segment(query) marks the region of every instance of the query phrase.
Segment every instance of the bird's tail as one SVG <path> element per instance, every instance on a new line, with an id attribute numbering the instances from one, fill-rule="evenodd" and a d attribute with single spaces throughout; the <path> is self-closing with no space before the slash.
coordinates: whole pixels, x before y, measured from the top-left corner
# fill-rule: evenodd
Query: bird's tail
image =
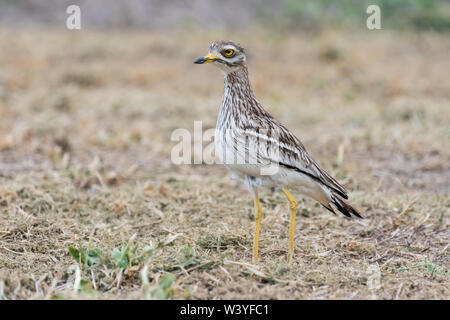
<path id="1" fill-rule="evenodd" d="M 335 214 L 335 212 L 333 209 L 332 205 L 343 214 L 348 217 L 352 217 L 355 216 L 359 218 L 363 218 L 357 210 L 345 200 L 340 196 L 332 192 L 331 191 L 331 195 L 329 198 L 330 202 L 326 203 L 321 202 L 322 206 L 323 206 L 328 210 Z"/>

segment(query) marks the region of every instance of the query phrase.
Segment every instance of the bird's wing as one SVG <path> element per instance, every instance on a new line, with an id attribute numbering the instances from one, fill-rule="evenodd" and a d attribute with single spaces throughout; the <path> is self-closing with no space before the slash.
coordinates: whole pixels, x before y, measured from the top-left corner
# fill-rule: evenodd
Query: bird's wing
<path id="1" fill-rule="evenodd" d="M 306 175 L 329 188 L 345 199 L 348 199 L 347 191 L 310 156 L 301 141 L 286 128 L 272 117 L 266 117 L 260 118 L 249 121 L 247 127 L 240 129 L 235 129 L 233 133 L 233 148 L 239 154 L 247 153 L 246 160 L 261 161 L 270 162 L 298 172 L 298 173 Z"/>
<path id="2" fill-rule="evenodd" d="M 281 133 L 280 140 L 280 147 L 282 151 L 280 153 L 286 156 L 282 158 L 286 163 L 283 162 L 282 165 L 293 167 L 293 169 L 307 175 L 323 184 L 333 190 L 347 200 L 348 198 L 347 192 L 345 188 L 321 167 L 319 163 L 314 160 L 309 154 L 304 146 L 298 138 L 282 125 L 278 123 L 278 127 Z"/>

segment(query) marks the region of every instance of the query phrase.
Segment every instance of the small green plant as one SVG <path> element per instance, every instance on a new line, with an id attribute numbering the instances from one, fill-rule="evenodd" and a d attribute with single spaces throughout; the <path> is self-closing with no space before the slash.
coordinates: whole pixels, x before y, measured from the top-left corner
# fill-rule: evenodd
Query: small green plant
<path id="1" fill-rule="evenodd" d="M 425 272 L 426 272 L 432 275 L 432 276 L 436 274 L 441 275 L 447 275 L 446 271 L 442 270 L 442 268 L 433 262 L 431 261 L 426 257 L 424 260 L 424 263 L 419 264 L 411 267 L 403 266 L 399 268 L 396 269 L 397 272 L 401 272 L 410 271 L 413 269 L 418 269 L 425 268 Z"/>
<path id="2" fill-rule="evenodd" d="M 174 291 L 171 287 L 174 280 L 174 275 L 170 273 L 167 273 L 160 279 L 156 287 L 152 292 L 152 296 L 157 299 L 167 299 L 173 297 Z"/>
<path id="3" fill-rule="evenodd" d="M 430 273 L 431 275 L 438 274 L 442 275 L 446 275 L 446 272 L 439 269 L 442 269 L 436 264 L 431 261 L 428 260 L 428 258 L 425 258 L 424 263 L 420 266 L 425 267 L 427 273 Z"/>
<path id="4" fill-rule="evenodd" d="M 125 268 L 129 266 L 135 266 L 145 262 L 150 258 L 152 254 L 154 249 L 152 245 L 148 245 L 144 247 L 142 252 L 138 255 L 138 245 L 131 247 L 132 242 L 133 242 L 136 235 L 133 235 L 125 246 L 123 245 L 117 248 L 114 248 L 111 255 L 115 266 L 121 268 Z"/>
<path id="5" fill-rule="evenodd" d="M 81 265 L 86 265 L 90 267 L 94 267 L 99 265 L 100 263 L 100 256 L 102 252 L 99 248 L 89 249 L 83 250 L 80 245 L 79 249 L 71 246 L 68 249 L 70 254 L 75 260 L 75 261 Z"/>
<path id="6" fill-rule="evenodd" d="M 136 246 L 134 249 L 130 250 L 128 245 L 125 246 L 121 246 L 120 248 L 114 248 L 112 252 L 112 257 L 114 264 L 118 267 L 122 268 L 126 268 L 129 264 L 130 261 L 129 256 L 130 254 L 134 254 L 137 248 Z"/>
<path id="7" fill-rule="evenodd" d="M 152 254 L 154 249 L 154 245 L 147 245 L 140 251 L 138 245 L 132 246 L 135 236 L 134 234 L 126 245 L 122 245 L 113 249 L 110 256 L 102 256 L 102 251 L 98 248 L 91 248 L 83 249 L 81 245 L 77 248 L 73 246 L 68 247 L 69 252 L 76 262 L 82 266 L 93 267 L 97 267 L 102 262 L 109 266 L 112 266 L 124 269 L 128 267 L 135 266 L 148 261 Z"/>
<path id="8" fill-rule="evenodd" d="M 174 293 L 172 286 L 175 278 L 173 274 L 167 273 L 160 278 L 157 284 L 150 285 L 147 275 L 148 264 L 141 270 L 141 279 L 143 284 L 143 288 L 144 294 L 147 299 L 159 299 L 157 300 L 169 299 L 173 297 Z"/>

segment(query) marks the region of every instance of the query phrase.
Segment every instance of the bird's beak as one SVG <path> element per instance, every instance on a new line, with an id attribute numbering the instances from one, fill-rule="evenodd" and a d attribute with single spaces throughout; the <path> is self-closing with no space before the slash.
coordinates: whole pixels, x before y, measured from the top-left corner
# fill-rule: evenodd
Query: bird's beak
<path id="1" fill-rule="evenodd" d="M 209 54 L 203 57 L 201 57 L 195 60 L 194 63 L 197 64 L 209 63 L 214 61 L 220 58 L 218 57 L 217 57 L 209 53 Z"/>

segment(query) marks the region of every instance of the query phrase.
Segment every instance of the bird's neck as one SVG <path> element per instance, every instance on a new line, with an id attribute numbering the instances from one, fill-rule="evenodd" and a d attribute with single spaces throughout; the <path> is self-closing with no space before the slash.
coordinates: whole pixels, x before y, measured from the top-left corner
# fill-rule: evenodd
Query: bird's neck
<path id="1" fill-rule="evenodd" d="M 245 123 L 241 121 L 246 117 L 256 112 L 256 109 L 262 109 L 253 92 L 250 82 L 247 68 L 245 66 L 232 72 L 224 73 L 224 92 L 217 125 L 220 128 L 225 128 L 239 127 Z"/>
<path id="2" fill-rule="evenodd" d="M 246 66 L 244 66 L 234 71 L 230 72 L 224 73 L 224 94 L 238 95 L 242 98 L 248 98 L 246 99 L 254 98 L 254 95 L 249 78 L 248 70 Z"/>

